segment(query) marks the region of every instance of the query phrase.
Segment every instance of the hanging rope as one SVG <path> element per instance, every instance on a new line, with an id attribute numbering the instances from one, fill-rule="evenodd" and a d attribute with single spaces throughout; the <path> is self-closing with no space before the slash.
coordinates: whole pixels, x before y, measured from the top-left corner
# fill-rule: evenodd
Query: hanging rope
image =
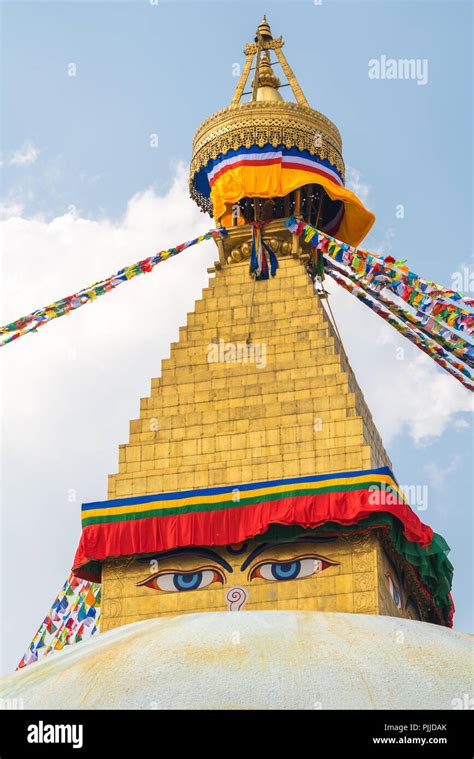
<path id="1" fill-rule="evenodd" d="M 257 279 L 255 275 L 253 275 L 253 283 L 251 296 L 249 316 L 248 325 L 248 333 L 246 342 L 249 346 L 251 343 L 251 323 L 253 311 L 254 298 L 255 292 L 255 287 Z"/>

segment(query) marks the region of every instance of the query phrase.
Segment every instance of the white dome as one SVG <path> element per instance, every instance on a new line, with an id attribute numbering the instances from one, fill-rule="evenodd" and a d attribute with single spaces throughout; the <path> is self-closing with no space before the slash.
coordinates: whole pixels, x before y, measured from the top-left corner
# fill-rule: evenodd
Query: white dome
<path id="1" fill-rule="evenodd" d="M 0 694 L 3 698 L 22 699 L 25 709 L 168 709 L 172 708 L 195 709 L 247 708 L 258 709 L 452 709 L 458 699 L 471 692 L 473 677 L 472 636 L 430 624 L 396 618 L 350 614 L 292 611 L 256 611 L 252 612 L 200 613 L 146 621 L 122 627 L 48 657 L 2 679 Z"/>

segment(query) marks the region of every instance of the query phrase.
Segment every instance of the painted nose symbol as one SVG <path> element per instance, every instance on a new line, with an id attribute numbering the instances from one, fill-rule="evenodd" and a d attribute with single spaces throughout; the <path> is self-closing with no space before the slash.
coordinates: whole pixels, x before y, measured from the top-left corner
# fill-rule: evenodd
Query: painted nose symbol
<path id="1" fill-rule="evenodd" d="M 238 586 L 236 586 L 229 589 L 226 596 L 229 611 L 240 611 L 243 607 L 247 601 L 248 595 L 245 589 Z"/>

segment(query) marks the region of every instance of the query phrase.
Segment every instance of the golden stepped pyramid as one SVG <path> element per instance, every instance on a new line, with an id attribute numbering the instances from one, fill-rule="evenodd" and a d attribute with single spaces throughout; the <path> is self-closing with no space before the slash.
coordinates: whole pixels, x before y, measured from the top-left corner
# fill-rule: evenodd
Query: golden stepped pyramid
<path id="1" fill-rule="evenodd" d="M 220 485 L 235 485 L 269 479 L 391 466 L 362 395 L 343 353 L 338 339 L 300 259 L 280 257 L 277 277 L 256 283 L 249 277 L 247 262 L 219 269 L 180 331 L 180 340 L 172 344 L 170 358 L 162 360 L 162 378 L 152 380 L 151 397 L 142 400 L 140 418 L 130 422 L 130 443 L 120 446 L 119 472 L 109 476 L 109 499 Z M 389 564 L 382 537 L 377 530 L 367 534 L 347 536 L 330 545 L 331 557 L 338 564 L 318 577 L 317 586 L 303 581 L 251 587 L 243 576 L 238 583 L 252 591 L 246 609 L 298 609 L 407 616 L 395 609 L 384 580 Z M 120 557 L 103 563 L 101 628 L 103 632 L 128 623 L 164 616 L 207 610 L 225 611 L 220 585 L 194 593 L 153 593 L 138 584 L 147 568 L 134 557 Z M 266 365 L 258 369 L 254 363 L 208 362 L 209 350 L 215 342 L 245 343 L 250 329 L 253 345 L 266 345 Z M 192 568 L 191 560 L 180 557 L 180 569 Z"/>

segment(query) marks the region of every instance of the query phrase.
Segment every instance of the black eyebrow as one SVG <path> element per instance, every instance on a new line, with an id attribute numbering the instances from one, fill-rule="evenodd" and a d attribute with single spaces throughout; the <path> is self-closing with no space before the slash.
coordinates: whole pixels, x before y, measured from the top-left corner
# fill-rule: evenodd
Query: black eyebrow
<path id="1" fill-rule="evenodd" d="M 157 561 L 168 558 L 185 555 L 193 555 L 213 560 L 229 572 L 232 573 L 233 569 L 229 563 L 217 553 L 207 548 L 189 547 L 175 550 L 171 550 L 144 558 L 139 558 L 138 561 L 144 563 L 148 563 L 153 560 Z"/>
<path id="2" fill-rule="evenodd" d="M 263 543 L 252 551 L 245 560 L 241 566 L 240 571 L 244 571 L 254 559 L 264 551 L 268 549 L 284 545 L 288 545 L 305 542 L 330 542 L 336 539 L 335 538 L 320 536 L 304 536 L 284 542 L 272 543 Z"/>
<path id="3" fill-rule="evenodd" d="M 240 571 L 244 571 L 249 565 L 253 560 L 255 558 L 261 553 L 267 549 L 274 546 L 279 544 L 263 543 L 252 551 L 247 557 L 241 566 Z"/>

